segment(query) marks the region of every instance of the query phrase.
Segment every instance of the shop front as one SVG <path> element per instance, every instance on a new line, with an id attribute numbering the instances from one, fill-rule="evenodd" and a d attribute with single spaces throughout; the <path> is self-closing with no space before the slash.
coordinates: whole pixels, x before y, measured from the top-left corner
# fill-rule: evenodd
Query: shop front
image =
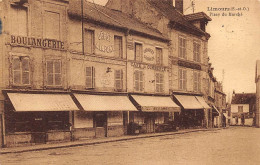
<path id="1" fill-rule="evenodd" d="M 176 129 L 176 124 L 177 126 L 176 120 L 174 121 L 170 114 L 178 114 L 180 111 L 180 107 L 174 103 L 170 97 L 168 96 L 160 96 L 138 95 L 130 95 L 130 99 L 135 106 L 136 106 L 139 111 L 140 112 L 133 112 L 130 116 L 130 122 L 134 123 L 138 125 L 140 129 L 140 133 L 150 133 L 168 131 L 172 131 Z"/>
<path id="2" fill-rule="evenodd" d="M 121 136 L 125 134 L 127 129 L 128 121 L 128 111 L 138 111 L 130 101 L 127 95 L 116 95 L 108 94 L 104 95 L 98 94 L 78 94 L 74 93 L 75 98 L 80 105 L 82 109 L 81 111 L 75 112 L 74 117 L 74 128 L 73 135 L 74 139 L 95 138 L 104 137 Z"/>
<path id="3" fill-rule="evenodd" d="M 213 106 L 212 111 L 213 126 L 216 127 L 220 127 L 221 125 L 221 114 L 219 110 L 218 110 L 216 106 L 213 105 L 212 108 Z"/>
<path id="4" fill-rule="evenodd" d="M 183 128 L 187 129 L 188 128 L 194 128 L 207 127 L 207 123 L 208 117 L 207 118 L 208 111 L 210 108 L 209 106 L 201 96 L 181 95 L 176 95 L 175 93 L 174 98 L 178 104 L 178 105 L 182 107 L 180 117 L 180 127 Z"/>
<path id="5" fill-rule="evenodd" d="M 36 144 L 49 143 L 61 141 L 71 141 L 71 134 L 70 130 L 71 126 L 70 111 L 75 111 L 79 110 L 69 94 L 47 94 L 43 93 L 39 94 L 33 93 L 17 93 L 7 92 L 6 95 L 8 99 L 5 104 L 5 127 L 4 146 L 9 147 L 16 146 L 31 145 Z"/>

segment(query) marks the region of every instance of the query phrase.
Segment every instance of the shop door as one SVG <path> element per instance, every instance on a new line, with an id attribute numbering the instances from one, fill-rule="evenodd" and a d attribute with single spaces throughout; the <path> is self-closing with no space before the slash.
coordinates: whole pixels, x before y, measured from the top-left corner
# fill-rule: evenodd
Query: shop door
<path id="1" fill-rule="evenodd" d="M 105 112 L 99 112 L 94 115 L 95 133 L 95 136 L 96 138 L 105 137 L 107 136 L 107 113 Z"/>
<path id="2" fill-rule="evenodd" d="M 147 114 L 145 118 L 146 129 L 146 133 L 151 133 L 155 132 L 155 122 L 154 115 L 152 114 Z"/>
<path id="3" fill-rule="evenodd" d="M 42 113 L 36 113 L 38 114 L 33 114 L 32 123 L 32 142 L 35 143 L 45 143 L 46 141 L 46 116 Z"/>

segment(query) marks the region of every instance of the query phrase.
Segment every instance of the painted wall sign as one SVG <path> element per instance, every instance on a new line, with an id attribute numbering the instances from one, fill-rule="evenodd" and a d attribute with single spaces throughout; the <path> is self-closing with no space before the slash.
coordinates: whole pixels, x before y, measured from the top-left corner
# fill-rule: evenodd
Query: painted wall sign
<path id="1" fill-rule="evenodd" d="M 150 48 L 145 48 L 144 51 L 144 58 L 148 61 L 154 61 L 155 57 L 154 56 L 154 50 Z"/>
<path id="2" fill-rule="evenodd" d="M 13 45 L 18 45 L 27 46 L 38 47 L 54 49 L 64 50 L 64 42 L 56 40 L 48 39 L 37 38 L 31 37 L 27 37 L 17 36 L 11 35 L 11 42 L 9 42 Z"/>
<path id="3" fill-rule="evenodd" d="M 111 44 L 112 36 L 111 37 L 110 33 L 101 31 L 100 33 L 99 31 L 98 37 L 99 43 L 98 41 L 95 45 L 96 49 L 97 49 L 102 52 L 107 53 L 112 53 L 114 50 L 114 46 L 115 45 Z"/>
<path id="4" fill-rule="evenodd" d="M 134 68 L 149 69 L 159 71 L 169 72 L 168 71 L 168 67 L 163 66 L 159 66 L 150 64 L 146 64 L 134 62 L 131 62 L 131 66 L 136 67 Z"/>
<path id="5" fill-rule="evenodd" d="M 141 107 L 141 110 L 143 111 L 147 111 L 162 112 L 167 112 L 172 111 L 177 112 L 180 110 L 178 108 L 174 107 L 155 107 L 149 106 L 148 106 Z"/>

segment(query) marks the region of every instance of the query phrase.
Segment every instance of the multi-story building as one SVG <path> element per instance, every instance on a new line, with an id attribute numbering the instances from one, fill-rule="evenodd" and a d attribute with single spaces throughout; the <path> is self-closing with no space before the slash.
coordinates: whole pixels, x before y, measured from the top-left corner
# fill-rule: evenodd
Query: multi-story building
<path id="1" fill-rule="evenodd" d="M 207 43 L 210 36 L 206 31 L 206 25 L 211 19 L 203 12 L 186 15 L 183 14 L 183 0 L 177 1 L 175 7 L 173 7 L 173 1 L 171 0 L 160 1 L 156 0 L 137 0 L 139 1 L 129 0 L 125 1 L 121 0 L 109 0 L 106 6 L 115 10 L 119 10 L 129 15 L 133 16 L 159 30 L 164 35 L 170 39 L 169 48 L 169 87 L 175 101 L 181 106 L 182 110 L 180 118 L 181 126 L 185 127 L 208 126 L 208 112 L 210 108 L 206 101 L 208 96 L 203 92 L 204 86 L 208 85 L 207 81 L 208 75 L 208 64 Z"/>
<path id="2" fill-rule="evenodd" d="M 222 127 L 226 126 L 226 123 L 228 123 L 229 117 L 227 112 L 226 111 L 226 95 L 223 91 L 223 87 L 222 83 L 217 81 L 216 83 L 215 81 L 215 107 L 219 110 L 220 114 L 221 115 L 217 118 L 216 119 L 217 121 L 216 122 L 218 126 L 218 127 Z"/>
<path id="3" fill-rule="evenodd" d="M 171 99 L 169 91 L 169 70 L 168 49 L 169 39 L 159 31 L 124 13 L 91 3 L 85 1 L 51 0 L 26 1 L 22 0 L 10 1 L 1 1 L 1 16 L 3 27 L 3 32 L 0 37 L 0 43 L 1 56 L 0 61 L 1 67 L 0 78 L 1 100 L 0 104 L 1 126 L 0 138 L 2 147 L 29 145 L 40 143 L 76 140 L 76 139 L 111 136 L 119 136 L 127 133 L 127 126 L 130 122 L 138 124 L 142 132 L 151 132 L 160 131 L 161 126 L 173 119 L 170 114 L 179 113 L 181 109 Z"/>

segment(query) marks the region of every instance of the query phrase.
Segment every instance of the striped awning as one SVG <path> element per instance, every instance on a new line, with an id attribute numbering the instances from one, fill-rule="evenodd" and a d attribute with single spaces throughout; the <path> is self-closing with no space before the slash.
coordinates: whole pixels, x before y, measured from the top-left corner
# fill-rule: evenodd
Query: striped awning
<path id="1" fill-rule="evenodd" d="M 7 93 L 8 96 L 11 102 L 14 107 L 15 111 L 68 111 L 79 110 L 69 94 L 40 94 L 20 93 Z"/>
<path id="2" fill-rule="evenodd" d="M 174 96 L 179 102 L 183 107 L 185 109 L 204 109 L 203 105 L 201 104 L 195 96 L 181 95 L 174 95 Z"/>

